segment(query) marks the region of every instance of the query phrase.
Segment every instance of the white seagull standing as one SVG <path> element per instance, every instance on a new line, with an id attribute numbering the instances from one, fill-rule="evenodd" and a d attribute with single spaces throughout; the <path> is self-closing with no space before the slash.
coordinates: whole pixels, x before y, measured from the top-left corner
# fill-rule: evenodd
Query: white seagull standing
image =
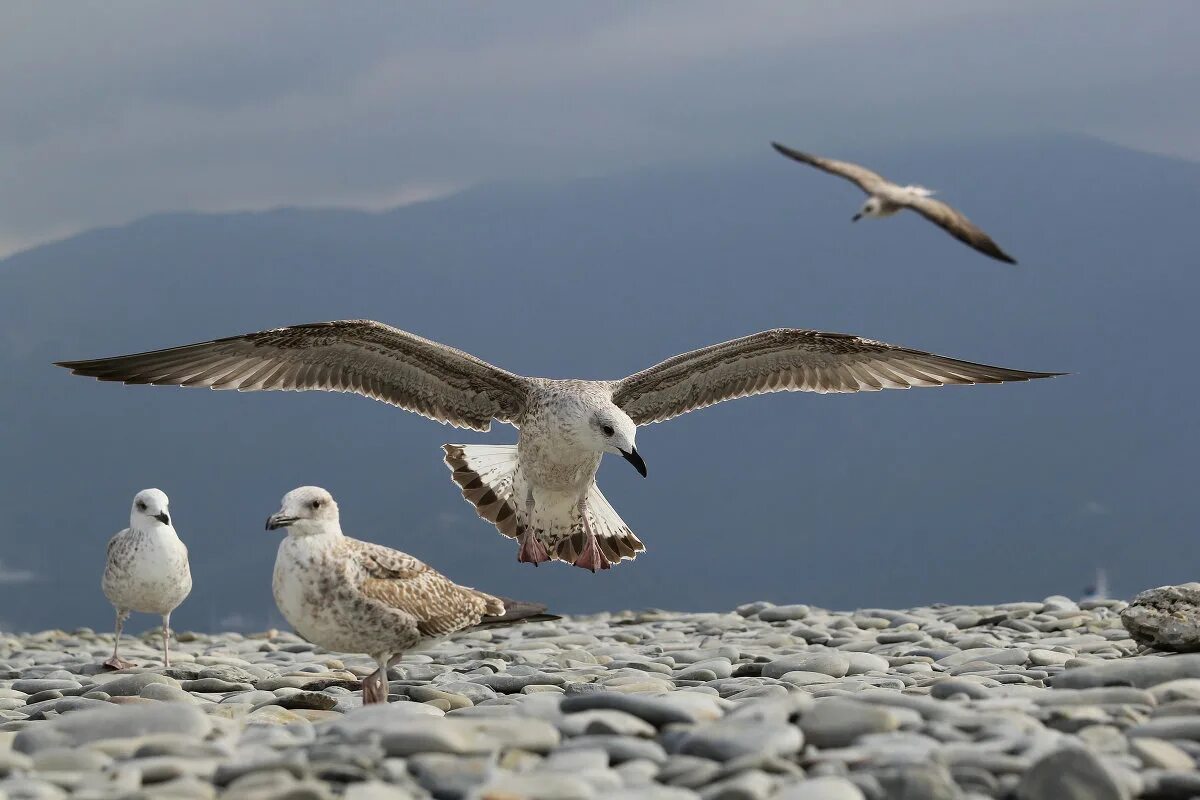
<path id="1" fill-rule="evenodd" d="M 846 179 L 852 182 L 869 196 L 852 221 L 856 221 L 863 217 L 885 217 L 893 215 L 906 208 L 914 210 L 955 237 L 978 251 L 1003 262 L 1015 264 L 1015 260 L 1001 249 L 990 237 L 963 214 L 948 204 L 932 198 L 933 191 L 917 185 L 901 186 L 860 165 L 811 155 L 774 142 L 772 146 L 780 153 L 792 159 Z"/>
<path id="2" fill-rule="evenodd" d="M 363 680 L 363 704 L 387 702 L 387 670 L 404 652 L 482 622 L 500 624 L 528 621 L 541 616 L 544 606 L 511 601 L 458 585 L 411 555 L 342 535 L 338 507 L 330 493 L 320 487 L 304 486 L 286 493 L 280 511 L 267 518 L 266 529 L 288 528 L 288 533 L 278 548 L 272 584 L 276 605 L 295 630 L 308 641 L 330 650 L 368 654 L 377 661 L 378 670 Z"/>
<path id="3" fill-rule="evenodd" d="M 153 488 L 141 491 L 134 498 L 130 518 L 130 527 L 117 533 L 108 543 L 105 569 L 102 580 L 102 590 L 117 611 L 113 655 L 103 664 L 113 669 L 124 669 L 135 665 L 119 657 L 118 650 L 123 626 L 131 611 L 161 615 L 164 666 L 169 667 L 169 621 L 171 612 L 181 604 L 191 591 L 192 585 L 187 548 L 177 535 L 170 522 L 168 497 L 162 491 Z"/>
<path id="4" fill-rule="evenodd" d="M 192 386 L 248 391 L 273 390 L 353 392 L 456 426 L 487 432 L 493 419 L 514 425 L 520 432 L 517 445 L 444 445 L 445 459 L 466 499 L 504 535 L 519 541 L 518 561 L 535 563 L 557 559 L 595 572 L 646 549 L 598 490 L 594 479 L 604 452 L 620 455 L 645 476 L 647 467 L 635 446 L 636 428 L 726 400 L 775 391 L 850 392 L 925 386 L 1023 381 L 1059 373 L 1028 372 L 957 360 L 849 335 L 794 329 L 771 330 L 679 355 L 619 381 L 558 380 L 518 376 L 456 349 L 374 321 L 346 320 L 293 326 L 145 353 L 57 364 L 77 374 L 126 383 Z"/>

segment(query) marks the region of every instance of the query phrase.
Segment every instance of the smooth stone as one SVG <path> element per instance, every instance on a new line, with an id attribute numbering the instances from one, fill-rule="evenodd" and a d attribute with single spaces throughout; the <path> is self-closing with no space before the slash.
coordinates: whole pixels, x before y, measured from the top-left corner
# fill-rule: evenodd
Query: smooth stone
<path id="1" fill-rule="evenodd" d="M 630 760 L 645 759 L 661 764 L 668 758 L 662 746 L 655 741 L 622 736 L 602 735 L 593 735 L 589 734 L 568 739 L 559 746 L 561 750 L 597 748 L 602 749 L 608 753 L 611 764 L 616 765 Z"/>
<path id="2" fill-rule="evenodd" d="M 836 776 L 828 776 L 812 778 L 785 786 L 773 796 L 771 800 L 867 800 L 860 788 L 852 782 L 844 778 Z"/>
<path id="3" fill-rule="evenodd" d="M 802 714 L 798 724 L 803 732 L 805 741 L 819 748 L 832 748 L 849 746 L 860 736 L 873 733 L 883 733 L 896 730 L 900 727 L 901 719 L 893 710 L 843 698 L 831 698 L 820 701 L 809 711 Z"/>
<path id="4" fill-rule="evenodd" d="M 488 800 L 588 800 L 599 796 L 596 789 L 582 778 L 564 774 L 548 773 L 536 773 L 520 774 L 508 772 L 500 772 L 479 788 L 474 796 Z"/>
<path id="5" fill-rule="evenodd" d="M 698 793 L 703 800 L 765 800 L 772 795 L 776 786 L 776 780 L 759 769 L 750 769 L 719 780 L 701 789 Z"/>
<path id="6" fill-rule="evenodd" d="M 560 708 L 562 712 L 567 713 L 597 709 L 613 709 L 626 712 L 658 727 L 674 723 L 692 724 L 699 721 L 699 717 L 687 709 L 661 698 L 603 691 L 563 697 Z"/>
<path id="7" fill-rule="evenodd" d="M 157 673 L 139 673 L 119 676 L 110 680 L 98 680 L 95 687 L 110 695 L 110 697 L 137 696 L 148 686 L 156 684 L 178 687 L 179 683 L 173 679 Z"/>
<path id="8" fill-rule="evenodd" d="M 12 744 L 15 751 L 29 753 L 56 746 L 77 746 L 104 739 L 129 738 L 162 734 L 185 734 L 202 740 L 212 729 L 212 723 L 206 715 L 193 706 L 155 703 L 148 705 L 90 709 L 79 711 L 20 731 Z"/>
<path id="9" fill-rule="evenodd" d="M 532 685 L 542 685 L 561 686 L 567 682 L 562 675 L 546 673 L 536 673 L 528 675 L 517 675 L 498 673 L 493 675 L 481 676 L 473 681 L 504 694 L 510 694 L 519 692 L 526 687 Z"/>
<path id="10" fill-rule="evenodd" d="M 882 788 L 888 800 L 961 800 L 962 794 L 950 773 L 944 765 L 929 763 L 918 763 L 886 767 L 872 771 L 873 775 Z"/>
<path id="11" fill-rule="evenodd" d="M 274 704 L 282 708 L 290 710 L 311 710 L 328 711 L 334 709 L 338 702 L 336 698 L 330 695 L 319 692 L 298 691 L 275 699 Z"/>
<path id="12" fill-rule="evenodd" d="M 948 668 L 964 665 L 970 662 L 980 661 L 999 666 L 1008 666 L 1023 665 L 1028 663 L 1028 656 L 1025 651 L 1018 649 L 996 648 L 972 648 L 940 659 L 937 663 L 942 666 Z"/>
<path id="13" fill-rule="evenodd" d="M 1145 768 L 1172 770 L 1192 770 L 1196 768 L 1196 763 L 1192 756 L 1171 742 L 1151 737 L 1139 737 L 1129 740 L 1130 752 L 1140 760 Z"/>
<path id="14" fill-rule="evenodd" d="M 656 732 L 655 727 L 644 720 L 629 713 L 613 709 L 593 709 L 564 715 L 559 723 L 560 729 L 567 737 L 590 734 L 605 734 L 653 738 Z"/>
<path id="15" fill-rule="evenodd" d="M 934 683 L 930 690 L 930 695 L 936 699 L 943 700 L 961 694 L 973 699 L 983 699 L 988 697 L 988 690 L 977 681 L 961 678 L 951 678 Z"/>
<path id="16" fill-rule="evenodd" d="M 1104 762 L 1083 748 L 1067 748 L 1052 752 L 1041 759 L 1021 778 L 1017 793 L 1020 800 L 1129 800 L 1130 794 Z"/>
<path id="17" fill-rule="evenodd" d="M 764 665 L 761 675 L 772 678 L 779 678 L 790 672 L 815 672 L 835 678 L 845 677 L 850 666 L 850 659 L 842 653 L 830 651 L 831 652 L 813 652 L 794 654 L 775 659 Z"/>
<path id="18" fill-rule="evenodd" d="M 1078 689 L 1105 686 L 1132 686 L 1138 688 L 1148 688 L 1163 683 L 1184 678 L 1200 678 L 1200 654 L 1183 654 L 1167 656 L 1147 656 L 1125 659 L 1068 669 L 1051 679 L 1052 688 Z"/>
<path id="19" fill-rule="evenodd" d="M 494 768 L 492 758 L 484 756 L 465 757 L 442 753 L 420 753 L 407 759 L 408 769 L 416 779 L 418 783 L 436 797 L 463 797 L 475 787 L 485 782 Z"/>
<path id="20" fill-rule="evenodd" d="M 1139 644 L 1161 650 L 1180 652 L 1191 652 L 1200 650 L 1200 583 L 1189 583 L 1180 585 L 1159 587 L 1139 593 L 1120 614 L 1122 623 L 1133 639 Z"/>
<path id="21" fill-rule="evenodd" d="M 789 756 L 798 752 L 803 745 L 804 739 L 799 728 L 785 723 L 767 724 L 753 720 L 727 719 L 694 728 L 683 738 L 676 752 L 719 761 L 726 761 L 753 753 L 768 755 Z"/>
<path id="22" fill-rule="evenodd" d="M 144 698 L 163 702 L 174 703 L 197 704 L 203 702 L 189 693 L 173 685 L 158 683 L 150 683 L 141 690 L 140 696 Z"/>
<path id="23" fill-rule="evenodd" d="M 846 675 L 855 675 L 872 672 L 887 672 L 890 667 L 890 662 L 884 657 L 870 653 L 860 652 L 844 653 L 850 663 Z"/>
<path id="24" fill-rule="evenodd" d="M 1147 737 L 1170 740 L 1177 739 L 1184 739 L 1194 741 L 1200 741 L 1200 714 L 1189 716 L 1172 716 L 1156 718 L 1134 726 L 1127 730 L 1127 734 L 1130 738 Z"/>
<path id="25" fill-rule="evenodd" d="M 775 606 L 761 609 L 757 615 L 758 619 L 767 622 L 777 622 L 801 620 L 810 615 L 811 611 L 809 606 L 801 604 Z"/>
<path id="26" fill-rule="evenodd" d="M 243 692 L 254 688 L 250 683 L 233 682 L 218 678 L 207 677 L 190 680 L 185 680 L 180 684 L 182 689 L 189 692 L 216 693 Z"/>
<path id="27" fill-rule="evenodd" d="M 48 690 L 58 690 L 79 688 L 83 685 L 76 680 L 42 679 L 19 679 L 12 683 L 10 688 L 28 695 Z"/>

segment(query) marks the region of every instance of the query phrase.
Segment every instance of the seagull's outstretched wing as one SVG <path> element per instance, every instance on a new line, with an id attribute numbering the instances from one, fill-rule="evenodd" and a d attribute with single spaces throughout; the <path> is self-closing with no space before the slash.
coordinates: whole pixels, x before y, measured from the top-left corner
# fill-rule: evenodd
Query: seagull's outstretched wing
<path id="1" fill-rule="evenodd" d="M 982 253 L 1003 262 L 1015 264 L 1016 260 L 1003 251 L 987 234 L 973 223 L 963 214 L 944 202 L 931 197 L 906 193 L 899 201 L 939 226 L 956 238 Z"/>
<path id="2" fill-rule="evenodd" d="M 347 538 L 344 544 L 365 575 L 359 587 L 362 593 L 373 600 L 414 618 L 419 632 L 425 636 L 440 636 L 480 623 L 485 617 L 505 614 L 505 605 L 501 599 L 456 583 L 414 557 L 379 545 Z"/>
<path id="3" fill-rule="evenodd" d="M 831 174 L 847 179 L 854 183 L 867 194 L 874 194 L 877 190 L 891 183 L 878 174 L 866 168 L 852 163 L 819 157 L 793 149 L 772 141 L 772 145 L 780 154 L 797 161 L 812 166 Z"/>
<path id="4" fill-rule="evenodd" d="M 776 329 L 722 343 L 675 357 L 612 384 L 614 402 L 639 425 L 658 422 L 726 400 L 776 391 L 849 392 L 956 384 L 997 383 L 1048 377 L 1062 373 L 1028 372 L 958 360 L 854 336 L 797 329 Z"/>
<path id="5" fill-rule="evenodd" d="M 345 320 L 292 326 L 150 352 L 92 360 L 56 362 L 76 374 L 131 384 L 194 386 L 245 391 L 280 390 L 350 392 L 385 402 L 454 426 L 488 431 L 492 419 L 510 423 L 518 419 L 526 401 L 526 380 L 463 352 L 372 320 Z"/>

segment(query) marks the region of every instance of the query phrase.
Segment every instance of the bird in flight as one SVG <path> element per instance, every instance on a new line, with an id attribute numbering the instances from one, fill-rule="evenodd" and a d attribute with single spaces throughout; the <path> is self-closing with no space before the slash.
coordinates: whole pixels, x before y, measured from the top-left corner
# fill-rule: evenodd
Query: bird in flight
<path id="1" fill-rule="evenodd" d="M 980 252 L 1002 262 L 1017 264 L 1016 260 L 1003 251 L 986 233 L 955 208 L 932 197 L 933 191 L 914 185 L 901 186 L 860 165 L 815 156 L 772 141 L 772 146 L 784 156 L 848 180 L 858 186 L 868 197 L 858 212 L 852 218 L 853 222 L 865 217 L 889 217 L 906 208 L 912 209 L 956 238 Z"/>
<path id="2" fill-rule="evenodd" d="M 648 469 L 635 444 L 637 428 L 727 400 L 776 391 L 838 393 L 927 386 L 1025 381 L 1061 373 L 1028 372 L 964 361 L 850 335 L 799 329 L 774 329 L 678 355 L 621 380 L 561 380 L 518 376 L 456 349 L 372 320 L 345 320 L 292 326 L 144 353 L 91 360 L 57 362 L 75 374 L 131 384 L 172 385 L 246 391 L 279 390 L 349 392 L 372 398 L 457 427 L 487 432 L 493 419 L 519 428 L 517 445 L 446 444 L 445 459 L 466 500 L 504 535 L 518 541 L 518 561 L 536 564 L 554 559 L 594 571 L 634 557 L 645 548 L 600 491 L 594 479 L 604 453 L 621 456 L 645 478 Z"/>

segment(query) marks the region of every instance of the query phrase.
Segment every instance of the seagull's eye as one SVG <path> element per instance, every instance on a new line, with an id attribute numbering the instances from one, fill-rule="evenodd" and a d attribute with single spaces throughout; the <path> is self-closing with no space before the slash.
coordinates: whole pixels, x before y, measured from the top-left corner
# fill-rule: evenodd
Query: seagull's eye
<path id="1" fill-rule="evenodd" d="M 317 500 L 313 500 L 311 503 L 311 507 L 314 509 L 319 509 L 321 505 L 321 501 L 319 499 Z"/>
<path id="2" fill-rule="evenodd" d="M 145 503 L 139 500 L 136 504 L 137 511 L 145 512 L 147 507 Z"/>
<path id="3" fill-rule="evenodd" d="M 610 437 L 614 434 L 614 428 L 610 425 L 605 424 L 601 426 L 601 430 L 605 436 Z"/>

